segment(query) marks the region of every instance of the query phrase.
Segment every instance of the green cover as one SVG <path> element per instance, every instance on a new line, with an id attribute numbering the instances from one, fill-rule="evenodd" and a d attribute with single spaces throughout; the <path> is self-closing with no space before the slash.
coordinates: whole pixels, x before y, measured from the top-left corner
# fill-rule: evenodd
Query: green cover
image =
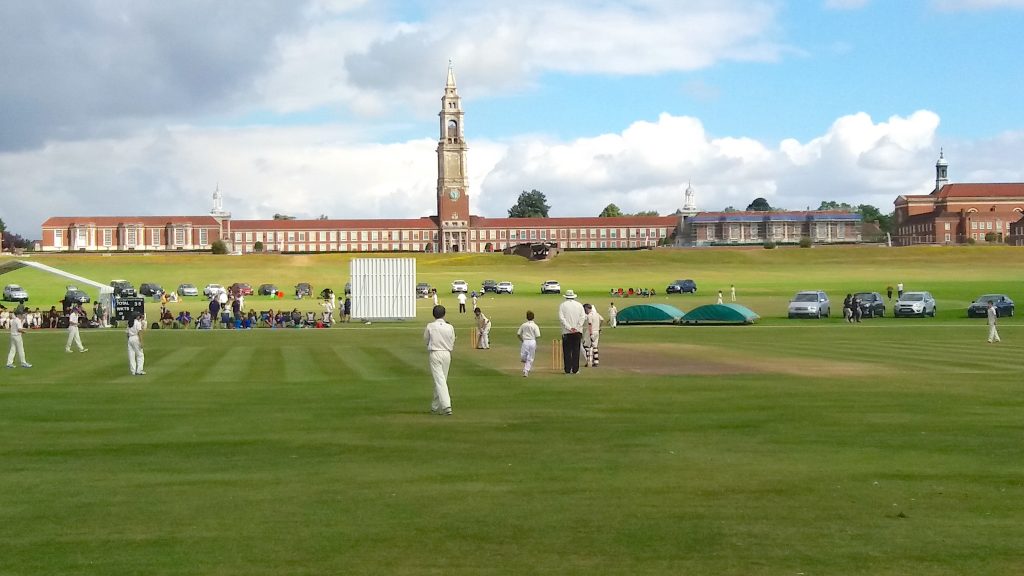
<path id="1" fill-rule="evenodd" d="M 755 320 L 760 319 L 758 315 L 746 307 L 738 304 L 711 304 L 701 306 L 687 313 L 683 319 L 684 323 L 719 323 L 742 324 L 752 324 Z"/>
<path id="2" fill-rule="evenodd" d="M 623 309 L 618 312 L 616 318 L 618 323 L 631 323 L 678 322 L 684 317 L 684 312 L 673 306 L 665 304 L 641 304 L 631 306 Z"/>

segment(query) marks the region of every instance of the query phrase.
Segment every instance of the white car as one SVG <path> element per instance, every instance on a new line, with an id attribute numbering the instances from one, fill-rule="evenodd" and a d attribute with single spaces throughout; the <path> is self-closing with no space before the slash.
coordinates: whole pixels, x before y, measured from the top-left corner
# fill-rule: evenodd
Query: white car
<path id="1" fill-rule="evenodd" d="M 29 298 L 27 291 L 23 289 L 20 285 L 12 284 L 5 286 L 3 293 L 3 300 L 8 301 L 12 301 L 23 302 L 28 300 Z"/>
<path id="2" fill-rule="evenodd" d="M 929 292 L 923 291 L 917 292 L 905 292 L 896 302 L 893 309 L 895 317 L 906 316 L 935 316 L 936 308 L 935 300 Z"/>
<path id="3" fill-rule="evenodd" d="M 561 292 L 560 283 L 557 281 L 545 281 L 541 286 L 541 294 L 546 294 L 551 293 L 560 294 Z"/>
<path id="4" fill-rule="evenodd" d="M 495 289 L 496 294 L 506 293 L 509 294 L 513 294 L 514 286 L 512 282 L 506 281 L 498 282 Z"/>
<path id="5" fill-rule="evenodd" d="M 227 291 L 222 285 L 218 284 L 209 284 L 204 288 L 203 293 L 207 298 L 211 298 L 216 295 Z"/>
<path id="6" fill-rule="evenodd" d="M 830 300 L 826 293 L 822 291 L 803 291 L 796 294 L 790 302 L 788 308 L 788 318 L 806 317 L 817 318 L 828 317 L 830 314 Z"/>
<path id="7" fill-rule="evenodd" d="M 464 293 L 468 293 L 468 283 L 463 280 L 457 280 L 451 283 L 451 293 L 457 293 L 459 292 Z"/>

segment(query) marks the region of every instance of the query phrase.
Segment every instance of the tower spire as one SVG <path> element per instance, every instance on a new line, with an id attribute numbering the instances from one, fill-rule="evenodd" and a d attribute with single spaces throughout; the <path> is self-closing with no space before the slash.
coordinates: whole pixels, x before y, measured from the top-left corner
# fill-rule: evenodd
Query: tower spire
<path id="1" fill-rule="evenodd" d="M 449 61 L 446 85 L 446 88 L 455 89 L 456 87 L 456 82 L 454 73 L 453 62 L 450 57 Z"/>
<path id="2" fill-rule="evenodd" d="M 940 156 L 936 163 L 936 177 L 935 192 L 937 192 L 948 183 L 948 164 L 944 157 L 944 150 L 940 146 Z"/>

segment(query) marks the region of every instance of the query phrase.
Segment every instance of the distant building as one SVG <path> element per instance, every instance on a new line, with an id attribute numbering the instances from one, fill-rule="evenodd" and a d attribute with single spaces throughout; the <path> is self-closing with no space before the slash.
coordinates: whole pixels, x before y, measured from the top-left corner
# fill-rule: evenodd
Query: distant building
<path id="1" fill-rule="evenodd" d="M 985 242 L 987 236 L 997 242 L 1005 242 L 1008 236 L 1016 234 L 1020 238 L 1020 232 L 1012 232 L 1011 226 L 1021 220 L 1024 209 L 1024 183 L 977 183 L 949 184 L 948 179 L 948 164 L 940 150 L 940 156 L 936 164 L 936 182 L 934 190 L 929 195 L 901 195 L 894 202 L 895 209 L 893 243 L 899 245 L 930 244 L 955 244 L 969 242 Z"/>
<path id="2" fill-rule="evenodd" d="M 813 243 L 854 243 L 862 241 L 860 213 L 837 211 L 772 211 L 768 212 L 748 211 L 737 212 L 701 212 L 685 219 L 685 236 L 681 239 L 681 244 L 694 246 L 762 244 L 769 241 L 779 244 L 796 244 L 804 237 L 810 238 Z"/>
<path id="3" fill-rule="evenodd" d="M 214 241 L 223 239 L 231 250 L 246 253 L 255 251 L 259 242 L 266 251 L 291 252 L 370 252 L 393 251 L 430 252 L 480 252 L 497 251 L 523 243 L 548 242 L 565 249 L 631 249 L 646 248 L 668 243 L 676 234 L 682 218 L 678 215 L 658 216 L 539 218 L 487 218 L 470 214 L 467 168 L 467 147 L 463 130 L 463 113 L 453 70 L 449 65 L 447 80 L 441 102 L 439 139 L 436 151 L 438 168 L 435 215 L 413 219 L 234 220 L 224 208 L 219 187 L 213 196 L 213 208 L 208 216 L 90 217 L 79 216 L 53 217 L 43 223 L 41 247 L 43 251 L 147 251 L 208 250 Z M 694 211 L 692 188 L 688 187 L 685 205 Z"/>

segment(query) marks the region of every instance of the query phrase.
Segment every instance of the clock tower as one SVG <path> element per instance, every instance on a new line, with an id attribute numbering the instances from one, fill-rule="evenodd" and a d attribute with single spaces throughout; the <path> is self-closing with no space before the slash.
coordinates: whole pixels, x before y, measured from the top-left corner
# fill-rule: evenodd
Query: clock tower
<path id="1" fill-rule="evenodd" d="M 469 230 L 470 222 L 466 158 L 468 149 L 464 137 L 463 114 L 451 62 L 450 61 L 444 95 L 441 100 L 442 108 L 439 114 L 440 122 L 440 136 L 437 149 L 438 161 L 437 204 L 437 214 L 439 229 L 438 252 L 458 252 L 467 251 L 469 246 Z"/>

